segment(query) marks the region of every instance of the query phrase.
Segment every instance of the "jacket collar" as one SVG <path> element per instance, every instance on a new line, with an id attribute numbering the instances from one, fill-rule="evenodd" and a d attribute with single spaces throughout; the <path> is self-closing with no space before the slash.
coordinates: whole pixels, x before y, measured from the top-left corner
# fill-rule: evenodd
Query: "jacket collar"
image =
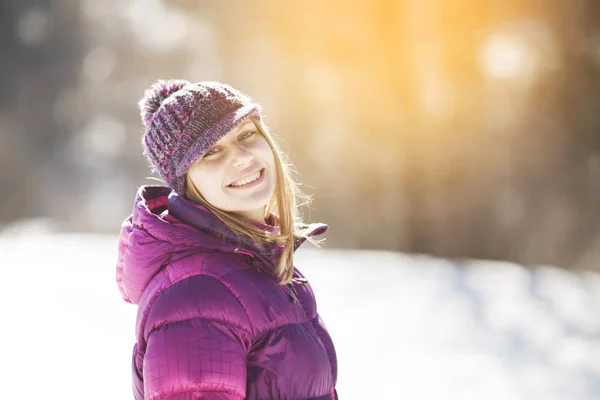
<path id="1" fill-rule="evenodd" d="M 249 238 L 235 234 L 214 214 L 208 208 L 187 199 L 173 191 L 168 194 L 168 211 L 169 215 L 186 224 L 191 226 L 210 237 L 221 240 L 220 250 L 226 252 L 232 252 L 246 254 L 253 258 L 260 260 L 269 273 L 273 272 L 277 261 L 281 254 L 282 248 L 272 243 L 264 245 L 262 249 L 256 246 Z M 299 233 L 295 240 L 294 249 L 295 251 L 306 241 L 308 237 L 320 235 L 326 232 L 328 228 L 327 224 L 317 223 L 309 224 L 297 223 L 296 227 Z M 278 231 L 279 227 L 275 225 L 256 223 L 260 228 L 271 231 Z M 268 222 L 276 223 L 277 218 L 272 214 Z"/>

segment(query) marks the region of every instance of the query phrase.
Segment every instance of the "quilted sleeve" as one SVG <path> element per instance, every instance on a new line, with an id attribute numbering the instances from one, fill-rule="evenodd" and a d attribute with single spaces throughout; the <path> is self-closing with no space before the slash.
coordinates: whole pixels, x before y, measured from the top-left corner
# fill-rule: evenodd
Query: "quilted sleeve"
<path id="1" fill-rule="evenodd" d="M 243 400 L 246 392 L 246 360 L 247 350 L 243 332 L 237 327 L 223 322 L 201 317 L 197 317 L 165 325 L 152 331 L 148 337 L 147 348 L 143 363 L 144 400 L 194 400 L 198 399 L 223 400 Z"/>

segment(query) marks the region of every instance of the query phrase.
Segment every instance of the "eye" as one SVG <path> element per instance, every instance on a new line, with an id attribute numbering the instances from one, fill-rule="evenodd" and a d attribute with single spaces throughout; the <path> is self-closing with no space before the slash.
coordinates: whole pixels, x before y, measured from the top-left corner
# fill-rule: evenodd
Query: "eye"
<path id="1" fill-rule="evenodd" d="M 217 148 L 213 148 L 204 153 L 203 158 L 209 157 L 217 153 L 218 151 L 218 149 Z"/>
<path id="2" fill-rule="evenodd" d="M 244 140 L 249 138 L 255 134 L 257 132 L 253 131 L 248 131 L 243 133 L 239 136 L 239 140 Z"/>

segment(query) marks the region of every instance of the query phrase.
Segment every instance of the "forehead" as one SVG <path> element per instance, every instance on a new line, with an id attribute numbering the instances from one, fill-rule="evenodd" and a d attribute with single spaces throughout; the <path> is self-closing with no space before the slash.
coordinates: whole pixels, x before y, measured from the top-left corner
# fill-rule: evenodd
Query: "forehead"
<path id="1" fill-rule="evenodd" d="M 234 128 L 233 127 L 232 131 L 239 131 L 244 129 L 248 127 L 255 127 L 255 126 L 254 122 L 250 119 L 249 118 L 243 121 L 238 125 Z"/>

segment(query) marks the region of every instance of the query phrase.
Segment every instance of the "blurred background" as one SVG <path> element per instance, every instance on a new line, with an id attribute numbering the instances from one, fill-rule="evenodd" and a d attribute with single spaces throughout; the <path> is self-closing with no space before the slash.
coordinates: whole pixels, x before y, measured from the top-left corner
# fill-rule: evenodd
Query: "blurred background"
<path id="1" fill-rule="evenodd" d="M 0 232 L 37 234 L 32 242 L 0 240 L 2 259 L 39 265 L 40 259 L 21 257 L 33 248 L 48 249 L 57 266 L 74 245 L 96 262 L 106 280 L 94 301 L 98 309 L 108 295 L 124 307 L 113 281 L 117 233 L 131 210 L 137 186 L 154 183 L 142 153 L 142 130 L 137 103 L 146 88 L 158 79 L 220 80 L 246 92 L 262 105 L 268 126 L 282 141 L 308 193 L 315 195 L 311 208 L 304 210 L 305 220 L 330 224 L 324 248 L 341 250 L 330 254 L 324 272 L 314 272 L 340 353 L 348 373 L 340 372 L 345 398 L 351 398 L 353 384 L 363 381 L 351 341 L 369 332 L 345 331 L 352 314 L 332 314 L 347 305 L 341 293 L 369 300 L 361 309 L 392 339 L 410 325 L 415 336 L 404 334 L 398 356 L 389 362 L 389 378 L 421 370 L 428 379 L 433 364 L 441 377 L 458 370 L 463 383 L 476 381 L 480 363 L 490 366 L 491 381 L 482 380 L 481 388 L 507 388 L 506 382 L 522 382 L 513 392 L 490 391 L 486 398 L 594 399 L 600 397 L 600 317 L 596 314 L 600 303 L 600 117 L 600 2 L 596 0 L 373 0 L 369 1 L 97 0 L 0 0 Z M 466 342 L 452 342 L 453 354 L 477 356 L 444 364 L 424 334 L 451 332 Z M 128 385 L 128 352 L 133 344 L 133 321 L 128 313 L 114 337 L 124 341 L 119 376 Z M 483 275 L 463 268 L 463 259 L 505 260 L 511 263 L 485 264 Z M 472 348 L 475 320 L 492 336 L 480 336 L 493 351 Z M 427 254 L 439 261 L 421 262 L 388 256 L 386 252 Z M 396 370 L 397 363 L 418 339 L 430 353 L 424 360 L 419 349 Z M 378 275 L 360 288 L 369 260 Z M 76 253 L 60 270 L 68 277 L 77 267 Z M 481 398 L 483 392 L 457 392 L 457 399 Z M 82 282 L 78 296 L 93 296 Z M 99 282 L 91 273 L 85 283 Z M 377 296 L 380 288 L 398 284 Z M 55 304 L 70 304 L 67 296 Z M 563 391 L 549 389 L 564 383 Z"/>
<path id="2" fill-rule="evenodd" d="M 600 260 L 600 60 L 600 3 L 594 0 L 496 1 L 455 0 L 335 1 L 273 1 L 110 0 L 5 0 L 1 7 L 0 116 L 1 223 L 6 226 L 22 219 L 43 218 L 57 230 L 114 233 L 130 210 L 137 185 L 153 183 L 141 150 L 142 127 L 136 104 L 146 87 L 159 78 L 183 78 L 193 81 L 219 79 L 243 90 L 263 105 L 269 127 L 282 139 L 307 191 L 316 197 L 311 210 L 305 210 L 305 219 L 331 224 L 327 246 L 338 248 L 384 249 L 434 254 L 445 257 L 475 257 L 596 269 Z"/>

